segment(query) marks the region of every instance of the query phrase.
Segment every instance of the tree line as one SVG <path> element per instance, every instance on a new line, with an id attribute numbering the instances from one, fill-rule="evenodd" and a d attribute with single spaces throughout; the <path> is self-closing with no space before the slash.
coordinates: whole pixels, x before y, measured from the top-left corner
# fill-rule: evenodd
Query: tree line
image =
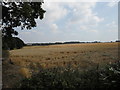
<path id="1" fill-rule="evenodd" d="M 89 43 L 102 43 L 104 42 L 96 41 L 86 42 L 74 41 L 71 41 L 67 42 L 61 42 L 49 43 L 27 43 L 24 45 L 29 46 L 41 46 L 52 45 L 65 44 L 76 44 Z M 115 42 L 120 42 L 119 40 L 115 40 L 117 41 L 114 41 Z M 114 42 L 112 41 L 108 42 L 105 43 L 109 43 Z"/>
<path id="2" fill-rule="evenodd" d="M 25 45 L 30 46 L 40 46 L 51 45 L 64 44 L 73 44 L 86 43 L 102 43 L 98 41 L 90 42 L 83 42 L 75 41 L 71 41 L 69 42 L 61 42 L 49 43 L 28 43 Z"/>

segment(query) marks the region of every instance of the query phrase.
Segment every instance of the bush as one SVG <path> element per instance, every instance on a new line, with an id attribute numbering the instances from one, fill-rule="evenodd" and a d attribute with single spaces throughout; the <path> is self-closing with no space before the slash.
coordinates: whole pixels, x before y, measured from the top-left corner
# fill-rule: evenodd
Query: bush
<path id="1" fill-rule="evenodd" d="M 34 89 L 41 88 L 47 88 L 45 89 L 52 88 L 60 89 L 69 88 L 87 88 L 91 89 L 98 88 L 104 88 L 108 89 L 110 88 L 114 88 L 114 89 L 119 87 L 120 83 L 120 62 L 116 62 L 116 63 L 111 65 L 107 65 L 106 68 L 103 69 L 93 68 L 89 70 L 84 71 L 80 71 L 80 68 L 69 68 L 71 67 L 63 68 L 59 67 L 57 68 L 45 69 L 41 69 L 39 73 L 35 75 L 34 74 L 31 78 L 22 80 L 19 86 L 17 87 L 22 88 L 36 88 Z"/>
<path id="2" fill-rule="evenodd" d="M 2 37 L 2 42 L 3 40 L 2 45 L 3 43 L 2 48 L 2 49 L 7 50 L 12 50 L 16 48 L 17 49 L 18 49 L 22 48 L 25 44 L 24 43 L 20 38 L 16 37 Z"/>
<path id="3" fill-rule="evenodd" d="M 107 66 L 105 70 L 102 70 L 101 75 L 101 79 L 103 80 L 101 80 L 103 84 L 103 87 L 110 88 L 114 88 L 119 87 L 120 83 L 120 61 L 119 61 L 115 63 L 108 66 Z"/>

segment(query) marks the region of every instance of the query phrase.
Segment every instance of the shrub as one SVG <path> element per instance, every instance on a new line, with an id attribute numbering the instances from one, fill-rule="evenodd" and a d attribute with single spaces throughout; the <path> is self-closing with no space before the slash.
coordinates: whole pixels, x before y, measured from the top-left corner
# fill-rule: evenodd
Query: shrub
<path id="1" fill-rule="evenodd" d="M 2 49 L 7 50 L 12 50 L 16 48 L 17 49 L 19 49 L 23 47 L 24 46 L 26 45 L 24 43 L 20 38 L 16 37 L 2 37 L 2 42 L 3 40 L 2 45 Z"/>
<path id="2" fill-rule="evenodd" d="M 120 61 L 117 62 L 113 64 L 108 65 L 103 71 L 102 69 L 101 76 L 101 80 L 103 84 L 103 87 L 110 88 L 114 88 L 119 87 L 120 83 Z"/>
<path id="3" fill-rule="evenodd" d="M 104 88 L 108 89 L 110 88 L 114 88 L 114 89 L 119 87 L 120 83 L 120 62 L 116 62 L 116 63 L 109 65 L 106 66 L 106 68 L 98 69 L 98 66 L 97 68 L 93 68 L 85 71 L 81 71 L 79 67 L 77 68 L 72 68 L 69 66 L 65 68 L 61 67 L 54 68 L 48 69 L 41 69 L 39 73 L 35 75 L 34 74 L 31 78 L 22 80 L 19 86 L 17 87 L 22 88 L 48 88 L 46 89 L 51 88 L 61 89 L 70 88 L 87 88 L 91 89 L 98 88 Z"/>

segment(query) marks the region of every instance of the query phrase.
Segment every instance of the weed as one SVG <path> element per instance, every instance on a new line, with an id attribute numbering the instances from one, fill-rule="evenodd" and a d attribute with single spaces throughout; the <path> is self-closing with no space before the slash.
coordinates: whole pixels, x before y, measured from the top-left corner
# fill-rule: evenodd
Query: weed
<path id="1" fill-rule="evenodd" d="M 97 67 L 96 68 L 92 68 L 85 71 L 80 72 L 80 68 L 71 68 L 71 66 L 68 66 L 65 68 L 60 67 L 48 69 L 42 69 L 38 74 L 34 75 L 30 78 L 26 79 L 24 79 L 18 87 L 21 88 L 44 88 L 48 89 L 49 88 L 53 88 L 57 90 L 59 88 L 61 88 L 63 90 L 66 88 L 78 88 L 85 89 L 90 88 L 88 89 L 101 88 L 109 89 L 110 88 L 115 89 L 119 87 L 120 83 L 120 62 L 118 62 L 116 63 L 111 65 L 107 65 L 105 68 L 101 68 L 101 69 Z"/>

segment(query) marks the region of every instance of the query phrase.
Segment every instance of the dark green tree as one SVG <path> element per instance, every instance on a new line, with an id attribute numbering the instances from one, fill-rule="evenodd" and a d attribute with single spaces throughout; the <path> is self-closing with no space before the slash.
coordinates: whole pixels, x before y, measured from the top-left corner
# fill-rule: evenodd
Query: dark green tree
<path id="1" fill-rule="evenodd" d="M 41 8 L 42 2 L 17 2 L 19 3 L 15 2 L 9 2 L 7 3 L 3 2 L 2 5 L 2 18 L 3 30 L 2 28 L 3 34 L 4 36 L 8 36 L 10 37 L 13 35 L 11 34 L 18 35 L 18 32 L 14 30 L 14 26 L 15 27 L 21 26 L 21 29 L 28 28 L 26 29 L 31 29 L 32 27 L 36 27 L 36 24 L 35 19 L 39 19 L 37 18 L 43 19 L 43 16 L 45 12 L 46 11 Z"/>
<path id="2" fill-rule="evenodd" d="M 17 27 L 21 27 L 21 29 L 30 29 L 34 27 L 36 27 L 36 23 L 35 19 L 43 19 L 44 15 L 44 14 L 46 11 L 42 9 L 41 5 L 42 5 L 43 2 L 6 2 L 8 3 L 3 2 L 2 5 L 2 36 L 4 39 L 12 37 L 12 35 L 18 35 L 18 32 L 13 28 Z M 2 41 L 4 42 L 4 43 L 6 46 L 10 46 L 5 44 L 7 43 L 5 43 L 4 41 L 7 41 L 9 39 Z"/>
<path id="3" fill-rule="evenodd" d="M 22 47 L 26 45 L 24 43 L 20 38 L 16 37 L 4 37 L 2 38 L 3 44 L 2 42 L 3 45 L 2 46 L 3 50 L 7 50 L 10 49 L 11 50 L 15 48 L 18 49 L 22 48 Z"/>

